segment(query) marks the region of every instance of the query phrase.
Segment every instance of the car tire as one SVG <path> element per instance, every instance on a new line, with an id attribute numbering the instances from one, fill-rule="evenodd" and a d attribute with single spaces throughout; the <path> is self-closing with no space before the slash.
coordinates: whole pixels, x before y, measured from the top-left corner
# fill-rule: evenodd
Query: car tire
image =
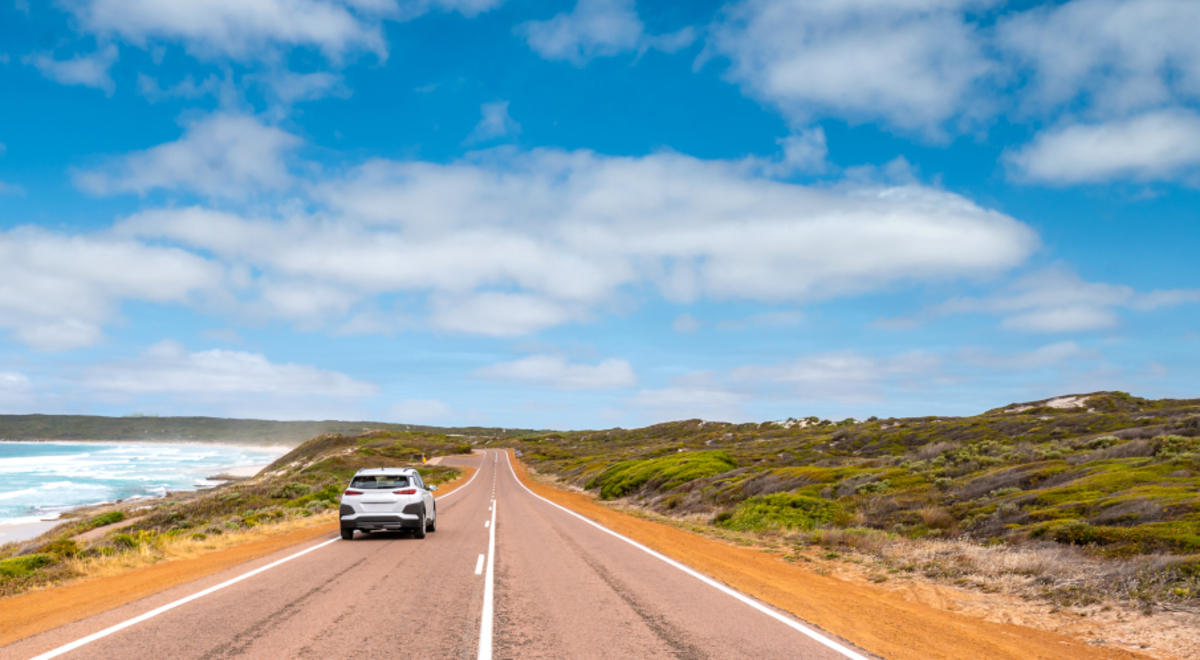
<path id="1" fill-rule="evenodd" d="M 420 517 L 420 522 L 418 527 L 414 529 L 414 538 L 419 539 L 424 539 L 427 534 L 427 522 L 424 509 L 423 511 L 422 509 Z"/>
<path id="2" fill-rule="evenodd" d="M 341 531 L 341 540 L 353 540 L 355 528 L 347 527 L 342 527 L 340 531 Z"/>
<path id="3" fill-rule="evenodd" d="M 433 509 L 433 519 L 428 523 L 427 528 L 427 532 L 436 532 L 437 518 L 436 504 Z"/>

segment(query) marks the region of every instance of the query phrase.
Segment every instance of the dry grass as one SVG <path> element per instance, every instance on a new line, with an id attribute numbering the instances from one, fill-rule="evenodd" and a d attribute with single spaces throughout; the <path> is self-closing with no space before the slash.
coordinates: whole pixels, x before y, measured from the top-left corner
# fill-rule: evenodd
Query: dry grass
<path id="1" fill-rule="evenodd" d="M 337 521 L 336 511 L 330 511 L 306 517 L 296 516 L 277 522 L 215 535 L 209 535 L 203 539 L 182 535 L 172 537 L 160 536 L 127 551 L 108 556 L 92 556 L 65 560 L 65 566 L 74 577 L 70 582 L 122 574 L 146 566 L 168 561 L 192 558 L 210 552 L 249 542 L 282 535 L 301 529 Z"/>
<path id="2" fill-rule="evenodd" d="M 1165 659 L 1200 657 L 1200 610 L 1191 596 L 1180 593 L 1180 566 L 1185 575 L 1200 563 L 1200 557 L 1154 555 L 1131 559 L 1104 559 L 1079 548 L 1047 542 L 988 546 L 964 539 L 913 539 L 865 528 L 820 529 L 809 532 L 740 532 L 713 527 L 704 516 L 664 516 L 636 500 L 628 499 L 604 504 L 633 515 L 775 554 L 785 561 L 802 564 L 820 575 L 832 575 L 896 590 L 925 603 L 993 621 L 1024 625 L 1114 644 Z M 943 520 L 943 511 L 928 508 L 926 524 Z M 1200 593 L 1200 577 L 1190 577 L 1192 593 Z"/>

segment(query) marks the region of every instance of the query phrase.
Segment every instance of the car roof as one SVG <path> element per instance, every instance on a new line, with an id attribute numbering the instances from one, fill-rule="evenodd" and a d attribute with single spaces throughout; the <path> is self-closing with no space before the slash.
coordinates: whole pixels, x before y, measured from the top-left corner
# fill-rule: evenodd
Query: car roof
<path id="1" fill-rule="evenodd" d="M 379 468 L 371 468 L 361 469 L 356 472 L 355 476 L 387 475 L 402 474 L 409 474 L 417 472 L 412 468 L 384 467 Z"/>

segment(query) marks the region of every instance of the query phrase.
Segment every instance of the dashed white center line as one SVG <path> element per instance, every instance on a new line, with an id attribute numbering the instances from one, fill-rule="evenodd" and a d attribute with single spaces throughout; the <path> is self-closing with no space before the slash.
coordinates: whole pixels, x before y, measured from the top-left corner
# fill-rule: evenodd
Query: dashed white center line
<path id="1" fill-rule="evenodd" d="M 483 570 L 485 559 L 485 555 L 481 554 L 478 557 L 478 558 L 474 573 L 476 575 L 480 575 Z"/>
<path id="2" fill-rule="evenodd" d="M 494 522 L 496 517 L 495 500 L 492 500 L 492 516 L 490 522 L 489 542 L 486 566 L 486 573 L 484 589 L 484 599 L 481 617 L 481 630 L 479 639 L 478 660 L 491 660 L 492 656 L 494 605 L 495 532 Z"/>
<path id="3" fill-rule="evenodd" d="M 490 521 L 485 521 L 485 528 L 489 527 L 490 523 Z"/>

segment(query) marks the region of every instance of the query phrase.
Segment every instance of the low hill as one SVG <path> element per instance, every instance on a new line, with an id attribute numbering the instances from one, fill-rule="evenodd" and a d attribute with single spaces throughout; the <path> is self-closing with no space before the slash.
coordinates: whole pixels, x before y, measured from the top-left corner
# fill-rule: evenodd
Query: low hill
<path id="1" fill-rule="evenodd" d="M 222 442 L 228 443 L 297 445 L 313 437 L 331 433 L 353 435 L 375 430 L 398 432 L 414 431 L 456 435 L 514 437 L 530 433 L 522 430 L 470 427 L 462 428 L 443 428 L 415 425 L 360 421 L 281 421 L 200 417 L 164 417 L 142 416 L 114 417 L 75 415 L 31 415 L 0 415 L 0 440 L 151 441 Z"/>
<path id="2" fill-rule="evenodd" d="M 873 529 L 915 538 L 962 536 L 992 543 L 1042 539 L 1092 547 L 1105 554 L 1125 556 L 1156 552 L 1200 554 L 1200 400 L 1147 400 L 1119 392 L 1101 392 L 1006 406 L 972 417 L 932 417 L 831 421 L 812 418 L 744 425 L 688 420 L 639 429 L 547 434 L 520 440 L 525 459 L 537 468 L 609 499 L 629 498 L 662 514 L 708 517 L 718 527 L 754 531 L 829 527 Z"/>

